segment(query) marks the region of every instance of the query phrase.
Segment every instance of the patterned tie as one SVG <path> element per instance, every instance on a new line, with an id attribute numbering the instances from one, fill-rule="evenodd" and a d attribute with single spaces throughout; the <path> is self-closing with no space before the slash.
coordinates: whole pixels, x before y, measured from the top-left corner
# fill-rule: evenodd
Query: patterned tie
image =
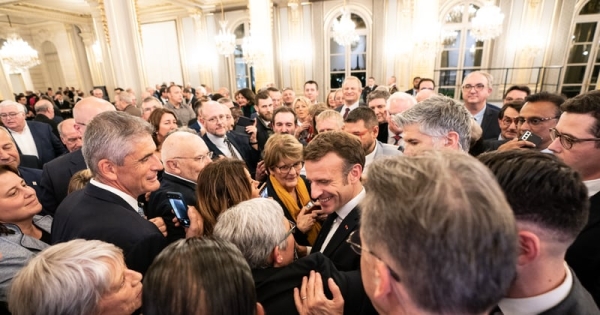
<path id="1" fill-rule="evenodd" d="M 395 140 L 393 145 L 399 145 L 399 141 L 401 138 L 401 136 L 399 135 L 394 135 L 393 137 Z"/>
<path id="2" fill-rule="evenodd" d="M 235 150 L 233 146 L 227 137 L 225 137 L 224 141 L 227 146 L 228 150 L 230 151 L 231 155 L 230 157 L 235 159 L 239 159 L 239 158 L 235 152 Z"/>
<path id="3" fill-rule="evenodd" d="M 139 206 L 138 204 L 138 208 L 137 211 L 140 216 L 145 219 L 146 219 L 146 216 L 142 207 L 143 206 Z"/>
<path id="4" fill-rule="evenodd" d="M 350 111 L 350 108 L 346 108 L 345 111 L 344 115 L 343 116 L 344 121 L 348 115 Z"/>

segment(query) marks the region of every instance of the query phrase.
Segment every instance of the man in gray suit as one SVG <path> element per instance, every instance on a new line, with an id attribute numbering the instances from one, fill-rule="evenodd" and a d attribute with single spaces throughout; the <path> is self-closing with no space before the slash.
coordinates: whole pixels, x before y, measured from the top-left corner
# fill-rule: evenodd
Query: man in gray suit
<path id="1" fill-rule="evenodd" d="M 552 155 L 533 150 L 511 150 L 480 155 L 479 159 L 490 168 L 497 178 L 515 215 L 518 231 L 519 249 L 516 269 L 517 273 L 504 297 L 497 305 L 502 314 L 600 314 L 594 300 L 565 261 L 566 251 L 586 224 L 589 213 L 589 201 L 586 187 L 578 173 Z"/>
<path id="2" fill-rule="evenodd" d="M 375 112 L 371 109 L 367 107 L 359 107 L 349 113 L 345 120 L 343 130 L 348 133 L 357 136 L 360 140 L 365 151 L 365 170 L 362 172 L 365 173 L 369 164 L 378 158 L 384 156 L 401 155 L 402 153 L 395 146 L 380 142 L 377 138 L 379 131 L 379 124 Z"/>

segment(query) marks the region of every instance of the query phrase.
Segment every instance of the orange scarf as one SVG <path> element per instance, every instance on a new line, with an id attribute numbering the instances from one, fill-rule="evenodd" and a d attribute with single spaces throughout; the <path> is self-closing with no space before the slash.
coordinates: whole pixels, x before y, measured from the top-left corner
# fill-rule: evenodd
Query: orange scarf
<path id="1" fill-rule="evenodd" d="M 298 202 L 293 197 L 276 179 L 273 175 L 270 175 L 270 180 L 275 192 L 287 210 L 295 221 L 297 221 L 297 217 L 301 209 L 298 205 Z M 297 185 L 295 189 L 297 197 L 302 205 L 306 204 L 311 200 L 304 180 L 298 175 Z M 312 245 L 314 243 L 321 228 L 321 223 L 316 222 L 310 230 L 306 233 L 308 241 Z"/>

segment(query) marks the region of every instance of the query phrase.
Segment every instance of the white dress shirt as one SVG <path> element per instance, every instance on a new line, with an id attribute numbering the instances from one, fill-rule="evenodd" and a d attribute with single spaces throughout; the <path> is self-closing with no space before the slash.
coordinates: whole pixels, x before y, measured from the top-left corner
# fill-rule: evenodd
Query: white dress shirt
<path id="1" fill-rule="evenodd" d="M 31 155 L 35 156 L 39 158 L 39 156 L 36 145 L 30 130 L 26 123 L 22 132 L 18 132 L 7 129 L 9 130 L 19 149 L 23 155 Z"/>
<path id="2" fill-rule="evenodd" d="M 588 190 L 588 196 L 591 197 L 600 192 L 600 178 L 598 179 L 584 181 L 584 183 L 586 186 Z"/>
<path id="3" fill-rule="evenodd" d="M 328 234 L 321 248 L 320 252 L 323 253 L 331 239 L 337 230 L 341 223 L 345 218 L 358 204 L 365 196 L 365 191 L 363 187 L 361 192 L 356 196 L 339 209 L 335 211 L 338 216 L 334 221 Z"/>
<path id="4" fill-rule="evenodd" d="M 225 137 L 227 136 L 219 137 L 209 133 L 205 133 L 209 139 L 225 156 L 229 157 L 233 157 L 237 156 L 240 159 L 242 159 L 241 155 L 233 145 L 232 143 L 233 152 L 230 151 L 229 148 L 225 142 Z"/>
<path id="5" fill-rule="evenodd" d="M 102 183 L 95 180 L 96 179 L 92 179 L 91 178 L 90 183 L 97 187 L 108 191 L 120 197 L 126 201 L 132 208 L 134 211 L 138 212 L 139 205 L 138 204 L 137 199 L 129 195 L 118 189 L 108 185 Z"/>

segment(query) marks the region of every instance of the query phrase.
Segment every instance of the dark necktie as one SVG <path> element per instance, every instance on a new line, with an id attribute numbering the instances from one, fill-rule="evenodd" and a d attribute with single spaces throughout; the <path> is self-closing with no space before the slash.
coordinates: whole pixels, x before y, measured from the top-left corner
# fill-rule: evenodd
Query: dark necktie
<path id="1" fill-rule="evenodd" d="M 267 127 L 268 129 L 272 129 L 272 122 L 268 122 Z"/>
<path id="2" fill-rule="evenodd" d="M 393 137 L 395 140 L 393 145 L 399 145 L 399 141 L 401 138 L 401 136 L 399 135 L 394 135 Z"/>
<path id="3" fill-rule="evenodd" d="M 224 141 L 231 154 L 231 158 L 238 159 L 240 159 L 239 158 L 235 152 L 235 150 L 233 146 L 227 137 L 225 137 Z"/>
<path id="4" fill-rule="evenodd" d="M 345 114 L 344 112 L 343 116 L 344 121 L 348 115 L 350 111 L 350 108 L 346 108 L 345 110 Z"/>

